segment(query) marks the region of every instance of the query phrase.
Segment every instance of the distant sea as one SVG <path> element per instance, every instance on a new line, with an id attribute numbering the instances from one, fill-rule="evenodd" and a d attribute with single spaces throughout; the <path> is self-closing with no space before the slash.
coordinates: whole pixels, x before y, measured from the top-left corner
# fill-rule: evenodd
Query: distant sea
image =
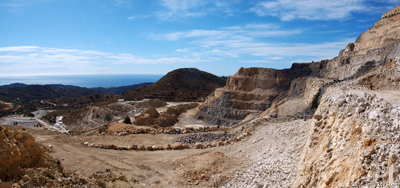
<path id="1" fill-rule="evenodd" d="M 42 85 L 49 84 L 56 84 L 71 85 L 90 88 L 93 87 L 115 87 L 132 85 L 147 82 L 155 82 L 159 80 L 163 75 L 47 75 L 45 76 L 0 76 L 0 85 L 6 85 L 14 83 L 22 83 L 30 85 L 33 84 L 38 84 Z"/>

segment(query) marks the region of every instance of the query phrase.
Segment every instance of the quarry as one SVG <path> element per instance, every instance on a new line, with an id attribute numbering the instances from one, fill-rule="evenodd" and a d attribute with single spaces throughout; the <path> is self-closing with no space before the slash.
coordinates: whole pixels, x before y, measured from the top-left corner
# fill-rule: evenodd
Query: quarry
<path id="1" fill-rule="evenodd" d="M 69 128 L 74 134 L 63 133 L 44 127 L 4 125 L 0 127 L 0 187 L 296 187 L 400 187 L 400 23 L 399 6 L 387 13 L 370 28 L 349 44 L 333 59 L 307 63 L 295 63 L 288 69 L 278 70 L 266 68 L 242 68 L 234 75 L 228 78 L 225 86 L 216 88 L 203 101 L 189 102 L 178 101 L 172 102 L 155 99 L 131 102 L 116 102 L 101 106 L 90 106 L 76 121 L 76 126 Z M 140 96 L 132 91 L 125 96 Z M 4 108 L 14 108 L 13 104 L 0 102 L 8 105 Z M 110 122 L 104 119 L 110 113 Z M 172 94 L 168 93 L 164 98 L 171 98 Z M 147 89 L 140 89 L 141 95 Z M 186 93 L 180 97 L 192 96 Z M 125 123 L 126 116 L 131 123 Z"/>

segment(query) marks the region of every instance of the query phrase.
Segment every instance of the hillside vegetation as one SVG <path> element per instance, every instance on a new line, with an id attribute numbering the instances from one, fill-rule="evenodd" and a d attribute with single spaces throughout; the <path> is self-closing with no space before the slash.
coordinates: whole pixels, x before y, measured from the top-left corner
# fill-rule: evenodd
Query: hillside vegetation
<path id="1" fill-rule="evenodd" d="M 178 69 L 170 72 L 155 83 L 145 87 L 132 90 L 128 92 L 124 93 L 123 98 L 126 100 L 134 100 L 149 99 L 158 98 L 165 101 L 196 101 L 200 100 L 204 98 L 211 93 L 217 88 L 225 86 L 226 78 L 216 76 L 212 74 L 193 68 L 186 68 L 182 69 Z"/>

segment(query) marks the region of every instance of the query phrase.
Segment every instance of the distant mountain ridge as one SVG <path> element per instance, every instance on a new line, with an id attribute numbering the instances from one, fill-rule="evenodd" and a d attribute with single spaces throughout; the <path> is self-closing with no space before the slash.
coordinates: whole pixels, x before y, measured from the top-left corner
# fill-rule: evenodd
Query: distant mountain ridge
<path id="1" fill-rule="evenodd" d="M 34 84 L 32 85 L 41 86 L 51 86 L 55 88 L 56 89 L 67 89 L 73 91 L 81 92 L 85 90 L 90 93 L 95 94 L 101 92 L 99 93 L 113 94 L 120 95 L 124 92 L 141 87 L 144 87 L 152 84 L 152 82 L 147 82 L 143 83 L 137 84 L 132 85 L 116 87 L 109 87 L 107 88 L 103 87 L 99 87 L 89 88 L 71 85 L 56 84 L 52 84 L 38 85 Z M 5 85 L 1 85 L 0 88 L 14 88 L 19 87 L 24 88 L 22 87 L 33 86 L 28 84 L 20 83 L 13 83 L 11 84 Z"/>

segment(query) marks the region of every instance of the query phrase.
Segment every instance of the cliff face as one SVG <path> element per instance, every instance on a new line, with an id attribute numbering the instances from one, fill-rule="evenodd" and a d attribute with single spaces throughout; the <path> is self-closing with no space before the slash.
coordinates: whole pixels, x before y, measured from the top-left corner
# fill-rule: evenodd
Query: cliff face
<path id="1" fill-rule="evenodd" d="M 30 134 L 26 132 L 22 132 L 14 130 L 10 130 L 0 126 L 0 180 L 5 181 L 9 181 L 20 176 L 23 172 L 22 168 L 37 167 L 55 167 L 54 161 L 50 155 L 42 148 L 37 144 L 34 137 Z"/>
<path id="2" fill-rule="evenodd" d="M 294 79 L 301 77 L 307 77 L 318 70 L 319 64 L 317 63 L 311 63 L 307 64 L 293 64 L 290 69 L 279 70 L 264 68 L 242 68 L 234 75 L 228 78 L 225 88 L 217 88 L 209 97 L 208 95 L 206 102 L 200 107 L 200 111 L 197 115 L 197 119 L 203 119 L 209 122 L 220 125 L 229 126 L 239 122 L 251 113 L 260 113 L 271 107 L 272 104 L 286 95 Z"/>
<path id="3" fill-rule="evenodd" d="M 328 89 L 315 113 L 311 127 L 308 140 L 304 148 L 300 163 L 296 180 L 293 187 L 363 187 L 365 186 L 382 187 L 398 185 L 399 175 L 400 144 L 399 140 L 400 130 L 399 124 L 400 114 L 400 107 L 387 102 L 374 95 L 350 90 L 352 82 L 338 84 Z"/>
<path id="4" fill-rule="evenodd" d="M 388 63 L 390 59 L 400 56 L 400 14 L 395 13 L 400 11 L 400 6 L 391 11 L 390 16 L 383 16 L 382 19 L 377 21 L 374 26 L 360 35 L 354 43 L 350 43 L 339 54 L 339 56 L 331 60 L 325 60 L 316 63 L 300 64 L 294 64 L 290 69 L 278 70 L 263 68 L 242 68 L 233 76 L 228 78 L 225 88 L 218 88 L 213 94 L 209 96 L 197 115 L 197 118 L 205 120 L 215 124 L 230 126 L 245 118 L 249 113 L 262 112 L 268 109 L 272 106 L 273 108 L 286 98 L 291 97 L 295 92 L 297 96 L 304 96 L 303 90 L 305 85 L 310 88 L 304 90 L 310 91 L 305 95 L 307 107 L 313 105 L 320 89 L 324 84 L 334 80 L 340 80 L 358 77 L 368 72 L 374 68 Z M 308 77 L 314 77 L 326 80 L 324 81 L 320 80 L 316 82 L 311 80 L 305 84 L 299 82 L 301 77 L 307 77 L 303 79 L 304 83 Z M 382 78 L 376 75 L 363 81 L 365 85 L 368 81 L 382 80 Z M 273 115 L 275 110 L 271 109 L 266 114 Z M 391 83 L 391 79 L 387 77 L 386 81 Z M 393 75 L 394 79 L 399 76 Z M 298 78 L 299 80 L 293 81 Z"/>
<path id="5" fill-rule="evenodd" d="M 318 74 L 321 77 L 336 79 L 343 79 L 355 75 L 362 66 L 371 61 L 376 62 L 388 60 L 400 56 L 400 50 L 399 46 L 400 38 L 400 14 L 390 14 L 390 17 L 384 17 L 376 22 L 375 25 L 360 35 L 355 42 L 347 45 L 345 49 L 340 52 L 338 57 L 331 60 L 326 60 L 321 62 L 321 66 L 324 66 L 323 70 Z M 392 10 L 400 10 L 400 6 Z"/>

